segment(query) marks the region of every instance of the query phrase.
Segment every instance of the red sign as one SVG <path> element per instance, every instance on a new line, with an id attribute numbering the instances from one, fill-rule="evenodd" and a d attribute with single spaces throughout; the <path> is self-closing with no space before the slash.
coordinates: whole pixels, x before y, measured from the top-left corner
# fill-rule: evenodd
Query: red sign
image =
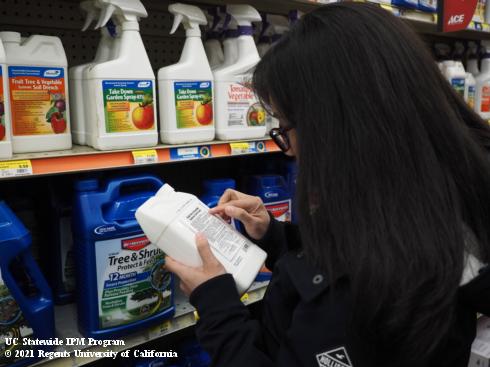
<path id="1" fill-rule="evenodd" d="M 122 240 L 122 249 L 130 250 L 133 251 L 137 251 L 145 247 L 150 244 L 150 242 L 146 236 L 140 236 L 142 237 L 138 237 L 130 239 Z"/>
<path id="2" fill-rule="evenodd" d="M 438 7 L 438 28 L 444 32 L 451 32 L 465 30 L 468 26 L 472 19 L 473 15 L 475 12 L 478 0 L 439 0 L 440 4 Z"/>

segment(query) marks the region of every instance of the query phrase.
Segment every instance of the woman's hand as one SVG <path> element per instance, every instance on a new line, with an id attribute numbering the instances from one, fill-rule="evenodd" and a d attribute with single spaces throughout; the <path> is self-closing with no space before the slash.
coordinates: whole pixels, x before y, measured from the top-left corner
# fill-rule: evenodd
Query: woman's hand
<path id="1" fill-rule="evenodd" d="M 238 220 L 243 223 L 246 231 L 250 237 L 256 240 L 263 238 L 270 224 L 270 217 L 262 201 L 259 197 L 244 194 L 235 190 L 227 189 L 219 201 L 218 205 L 214 208 L 210 209 L 210 214 L 217 214 L 221 216 L 225 219 L 233 218 Z"/>
<path id="2" fill-rule="evenodd" d="M 201 257 L 203 263 L 202 267 L 195 268 L 187 266 L 179 262 L 168 256 L 165 259 L 165 268 L 169 271 L 177 275 L 180 279 L 180 288 L 188 297 L 193 291 L 193 290 L 203 283 L 215 277 L 226 273 L 225 269 L 212 252 L 208 242 L 205 236 L 199 233 L 196 237 L 196 241 L 197 249 Z"/>

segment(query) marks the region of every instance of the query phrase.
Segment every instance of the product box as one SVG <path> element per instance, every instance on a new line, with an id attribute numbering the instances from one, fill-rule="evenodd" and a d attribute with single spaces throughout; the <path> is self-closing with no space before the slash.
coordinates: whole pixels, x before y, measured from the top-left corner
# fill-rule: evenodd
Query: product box
<path id="1" fill-rule="evenodd" d="M 475 339 L 473 342 L 471 350 L 471 355 L 469 360 L 468 367 L 490 367 L 490 318 L 485 316 L 481 316 L 478 321 L 477 326 L 477 334 Z"/>

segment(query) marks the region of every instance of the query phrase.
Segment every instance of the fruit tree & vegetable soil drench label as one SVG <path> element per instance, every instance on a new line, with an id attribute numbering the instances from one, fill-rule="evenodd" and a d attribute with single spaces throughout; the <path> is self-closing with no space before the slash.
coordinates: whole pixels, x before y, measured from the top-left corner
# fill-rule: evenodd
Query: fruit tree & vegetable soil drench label
<path id="1" fill-rule="evenodd" d="M 12 120 L 12 132 L 14 136 L 41 135 L 46 135 L 66 133 L 68 117 L 66 111 L 65 73 L 63 68 L 50 67 L 8 66 Z"/>
<path id="2" fill-rule="evenodd" d="M 152 80 L 106 80 L 102 82 L 104 104 L 105 120 L 105 128 L 107 133 L 135 132 L 140 131 L 156 130 L 155 118 L 154 93 Z"/>

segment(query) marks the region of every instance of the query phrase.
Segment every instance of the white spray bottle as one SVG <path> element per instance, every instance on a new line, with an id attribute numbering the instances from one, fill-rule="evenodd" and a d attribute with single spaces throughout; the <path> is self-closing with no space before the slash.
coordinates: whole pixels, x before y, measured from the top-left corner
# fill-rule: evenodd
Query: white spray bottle
<path id="1" fill-rule="evenodd" d="M 204 42 L 204 46 L 209 63 L 211 69 L 215 68 L 220 65 L 224 62 L 224 54 L 222 46 L 220 40 L 221 34 L 221 30 L 224 24 L 224 15 L 222 16 L 219 11 L 219 7 L 209 8 L 206 15 L 208 22 L 208 28 L 206 34 L 206 41 Z"/>
<path id="2" fill-rule="evenodd" d="M 159 97 L 161 125 L 161 138 L 164 143 L 174 144 L 189 143 L 213 140 L 215 133 L 213 121 L 213 76 L 201 38 L 200 25 L 206 25 L 207 21 L 205 15 L 200 8 L 186 4 L 177 3 L 169 5 L 169 12 L 174 15 L 174 23 L 170 33 L 173 34 L 182 22 L 186 32 L 186 39 L 179 63 L 161 68 L 158 73 Z"/>
<path id="3" fill-rule="evenodd" d="M 468 44 L 468 55 L 466 71 L 469 72 L 476 78 L 480 72 L 478 66 L 478 48 L 479 48 L 477 43 L 471 40 Z"/>
<path id="4" fill-rule="evenodd" d="M 157 145 L 158 139 L 155 100 L 155 77 L 139 31 L 139 18 L 147 17 L 147 13 L 140 0 L 96 0 L 102 8 L 101 17 L 97 26 L 102 28 L 113 15 L 120 30 L 120 40 L 118 45 L 114 47 L 110 61 L 99 63 L 89 68 L 87 73 L 89 102 L 87 111 L 90 113 L 87 117 L 92 123 L 90 142 L 93 147 L 100 150 L 106 150 L 145 147 Z"/>
<path id="5" fill-rule="evenodd" d="M 289 21 L 285 16 L 269 14 L 264 14 L 263 19 L 263 26 L 259 42 L 257 46 L 260 57 L 263 57 L 267 51 L 271 48 L 273 44 L 279 40 L 285 32 L 286 33 L 289 29 Z"/>
<path id="6" fill-rule="evenodd" d="M 454 46 L 453 60 L 448 60 L 443 62 L 444 68 L 444 74 L 446 78 L 454 89 L 464 98 L 465 94 L 466 86 L 466 72 L 462 63 L 462 59 L 464 52 L 464 45 L 460 42 L 456 42 Z"/>
<path id="7" fill-rule="evenodd" d="M 490 120 L 490 40 L 483 40 L 481 43 L 481 48 L 484 53 L 481 58 L 481 69 L 480 73 L 476 79 L 476 89 L 475 106 L 475 110 L 482 118 L 486 120 Z"/>
<path id="8" fill-rule="evenodd" d="M 217 70 L 222 68 L 227 67 L 237 62 L 238 54 L 238 32 L 237 30 L 238 26 L 235 20 L 228 14 L 226 14 L 226 10 L 222 10 L 225 12 L 225 19 L 223 27 L 223 45 L 224 61 L 219 65 L 213 68 L 213 73 Z"/>
<path id="9" fill-rule="evenodd" d="M 250 85 L 253 71 L 260 59 L 253 37 L 252 23 L 261 21 L 260 14 L 252 7 L 248 5 L 227 5 L 227 13 L 236 20 L 238 27 L 237 31 L 239 35 L 237 42 L 238 50 L 238 57 L 236 62 L 231 65 L 214 70 L 215 85 L 216 136 L 221 140 L 229 140 L 259 138 L 264 137 L 266 131 L 265 120 L 265 112 L 252 90 Z"/>
<path id="10" fill-rule="evenodd" d="M 110 53 L 110 44 L 111 40 L 106 28 L 101 29 L 101 37 L 93 61 L 69 68 L 69 90 L 72 100 L 77 102 L 72 106 L 71 113 L 72 139 L 74 143 L 81 145 L 87 145 L 87 132 L 85 112 L 85 101 L 83 75 L 86 68 L 100 62 L 107 61 Z M 87 14 L 85 23 L 81 31 L 87 30 L 91 23 L 100 16 L 100 10 L 95 4 L 96 0 L 88 0 L 80 3 L 80 8 Z"/>

